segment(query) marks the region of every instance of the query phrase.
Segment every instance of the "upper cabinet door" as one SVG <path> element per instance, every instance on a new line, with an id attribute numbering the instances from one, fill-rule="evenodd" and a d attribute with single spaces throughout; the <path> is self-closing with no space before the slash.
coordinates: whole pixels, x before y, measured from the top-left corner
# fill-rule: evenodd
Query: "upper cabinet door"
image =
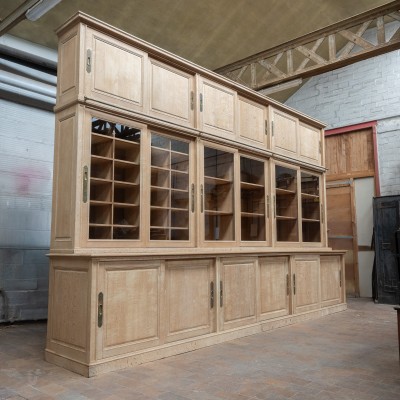
<path id="1" fill-rule="evenodd" d="M 86 78 L 85 95 L 96 100 L 105 102 L 112 106 L 122 107 L 129 110 L 138 110 L 142 111 L 145 107 L 144 91 L 145 85 L 145 69 L 147 54 L 124 43 L 92 30 L 88 29 L 86 56 Z"/>
<path id="2" fill-rule="evenodd" d="M 157 117 L 186 126 L 194 126 L 194 76 L 154 60 L 150 60 L 150 113 Z"/>
<path id="3" fill-rule="evenodd" d="M 321 164 L 322 159 L 321 154 L 322 149 L 321 138 L 321 130 L 300 122 L 298 126 L 299 138 L 299 159 L 315 164 Z"/>
<path id="4" fill-rule="evenodd" d="M 272 150 L 285 155 L 296 158 L 298 153 L 298 119 L 290 115 L 275 109 L 271 109 L 271 129 L 272 133 L 271 138 L 271 146 Z"/>
<path id="5" fill-rule="evenodd" d="M 235 139 L 235 117 L 236 99 L 237 95 L 235 91 L 211 81 L 200 79 L 199 88 L 199 128 L 205 132 L 210 133 L 217 136 L 231 139 Z"/>
<path id="6" fill-rule="evenodd" d="M 257 147 L 265 147 L 267 143 L 267 126 L 266 107 L 245 98 L 239 97 L 238 100 L 238 136 L 240 140 Z"/>
<path id="7" fill-rule="evenodd" d="M 271 122 L 271 149 L 276 152 L 305 162 L 317 165 L 321 165 L 323 160 L 322 153 L 322 130 L 300 121 L 295 117 L 282 111 L 271 108 L 270 116 Z"/>

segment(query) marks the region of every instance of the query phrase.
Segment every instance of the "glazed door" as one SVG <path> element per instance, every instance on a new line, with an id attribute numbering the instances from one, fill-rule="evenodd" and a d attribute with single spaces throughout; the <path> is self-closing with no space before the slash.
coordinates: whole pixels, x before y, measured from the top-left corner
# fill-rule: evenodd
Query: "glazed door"
<path id="1" fill-rule="evenodd" d="M 179 246 L 187 246 L 193 243 L 195 234 L 194 227 L 194 213 L 195 209 L 194 188 L 194 176 L 192 156 L 193 143 L 187 140 L 151 131 L 150 140 L 150 213 L 149 217 L 150 226 L 149 237 L 150 245 L 159 246 L 171 246 L 171 242 L 179 242 Z"/>

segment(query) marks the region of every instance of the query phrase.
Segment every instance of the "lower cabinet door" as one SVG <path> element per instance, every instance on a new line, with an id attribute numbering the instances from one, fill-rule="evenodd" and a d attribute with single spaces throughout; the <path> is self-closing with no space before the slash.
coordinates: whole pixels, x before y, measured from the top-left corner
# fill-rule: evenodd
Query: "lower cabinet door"
<path id="1" fill-rule="evenodd" d="M 225 330 L 251 324 L 256 322 L 257 312 L 257 292 L 256 277 L 257 259 L 253 258 L 242 258 L 238 257 L 233 259 L 222 259 L 221 268 L 218 297 L 218 301 L 221 312 L 220 317 L 221 328 Z"/>
<path id="2" fill-rule="evenodd" d="M 260 319 L 262 320 L 284 316 L 289 314 L 290 308 L 290 287 L 289 266 L 288 257 L 267 257 L 259 259 L 260 279 L 259 278 L 260 306 Z"/>
<path id="3" fill-rule="evenodd" d="M 181 261 L 168 261 L 166 264 L 165 281 L 166 291 L 166 314 L 163 318 L 166 325 L 166 341 L 169 342 L 207 334 L 215 331 L 215 312 L 216 306 L 215 299 L 215 268 L 213 260 L 183 260 Z"/>
<path id="4" fill-rule="evenodd" d="M 320 268 L 321 290 L 321 305 L 324 307 L 342 303 L 343 301 L 342 263 L 342 256 L 321 256 L 320 261 Z"/>
<path id="5" fill-rule="evenodd" d="M 300 313 L 320 308 L 320 273 L 319 256 L 309 256 L 305 255 L 303 256 L 295 256 L 293 262 L 293 274 L 292 278 L 293 296 L 293 301 L 294 313 Z"/>
<path id="6" fill-rule="evenodd" d="M 95 313 L 97 317 L 96 325 L 97 329 L 97 358 L 105 358 L 154 346 L 160 344 L 160 304 L 161 282 L 161 266 L 159 262 L 121 261 L 107 261 L 99 264 L 99 278 L 97 298 L 97 309 Z"/>

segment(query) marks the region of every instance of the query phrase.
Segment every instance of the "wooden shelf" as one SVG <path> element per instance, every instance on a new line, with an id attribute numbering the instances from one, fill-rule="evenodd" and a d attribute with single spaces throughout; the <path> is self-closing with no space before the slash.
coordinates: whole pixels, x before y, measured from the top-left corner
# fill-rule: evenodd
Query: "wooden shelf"
<path id="1" fill-rule="evenodd" d="M 129 161 L 117 159 L 115 159 L 114 162 L 114 167 L 122 168 L 126 168 L 139 167 L 140 164 L 136 162 Z"/>
<path id="2" fill-rule="evenodd" d="M 302 218 L 303 223 L 304 222 L 311 223 L 320 223 L 320 220 L 318 219 L 312 219 L 306 218 Z"/>
<path id="3" fill-rule="evenodd" d="M 205 212 L 206 214 L 211 215 L 221 215 L 226 216 L 233 215 L 233 212 L 218 211 L 212 210 L 207 210 L 206 208 Z"/>
<path id="4" fill-rule="evenodd" d="M 132 188 L 139 187 L 139 184 L 137 183 L 121 181 L 114 181 L 114 187 L 117 188 Z"/>
<path id="5" fill-rule="evenodd" d="M 241 216 L 244 217 L 263 217 L 266 215 L 263 213 L 255 213 L 245 212 L 241 212 Z"/>
<path id="6" fill-rule="evenodd" d="M 313 199 L 317 201 L 319 201 L 319 195 L 314 195 L 306 193 L 301 193 L 302 200 L 303 199 Z"/>
<path id="7" fill-rule="evenodd" d="M 113 203 L 114 207 L 123 208 L 134 208 L 139 207 L 139 204 L 131 203 L 125 203 L 115 202 Z"/>
<path id="8" fill-rule="evenodd" d="M 286 221 L 284 220 L 289 221 L 296 221 L 297 219 L 297 217 L 281 216 L 277 215 L 276 218 L 277 220 Z"/>
<path id="9" fill-rule="evenodd" d="M 93 185 L 102 185 L 111 184 L 113 181 L 109 179 L 105 179 L 92 177 L 90 179 L 90 183 Z"/>
<path id="10" fill-rule="evenodd" d="M 264 189 L 264 185 L 262 184 L 257 184 L 245 182 L 241 182 L 240 185 L 241 188 L 244 189 L 256 190 L 259 189 Z"/>
<path id="11" fill-rule="evenodd" d="M 276 195 L 279 196 L 277 195 L 287 196 L 291 196 L 296 195 L 296 191 L 289 190 L 280 188 L 275 188 Z"/>
<path id="12" fill-rule="evenodd" d="M 232 180 L 225 179 L 208 176 L 206 176 L 205 175 L 204 180 L 206 184 L 223 185 L 231 184 L 233 183 Z"/>

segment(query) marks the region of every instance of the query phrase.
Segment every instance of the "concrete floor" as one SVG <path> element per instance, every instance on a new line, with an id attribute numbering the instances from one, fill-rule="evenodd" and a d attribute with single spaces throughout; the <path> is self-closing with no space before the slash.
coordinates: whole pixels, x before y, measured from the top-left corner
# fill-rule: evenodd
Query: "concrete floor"
<path id="1" fill-rule="evenodd" d="M 391 305 L 377 305 L 370 301 L 350 298 L 347 311 L 311 321 L 248 337 L 135 367 L 88 379 L 47 363 L 43 359 L 46 323 L 29 323 L 16 325 L 0 326 L 0 399 L 38 399 L 83 400 L 87 399 L 182 400 L 190 399 L 203 400 L 227 399 L 232 400 L 300 399 L 371 400 L 400 400 L 400 370 L 398 350 L 396 313 Z"/>

